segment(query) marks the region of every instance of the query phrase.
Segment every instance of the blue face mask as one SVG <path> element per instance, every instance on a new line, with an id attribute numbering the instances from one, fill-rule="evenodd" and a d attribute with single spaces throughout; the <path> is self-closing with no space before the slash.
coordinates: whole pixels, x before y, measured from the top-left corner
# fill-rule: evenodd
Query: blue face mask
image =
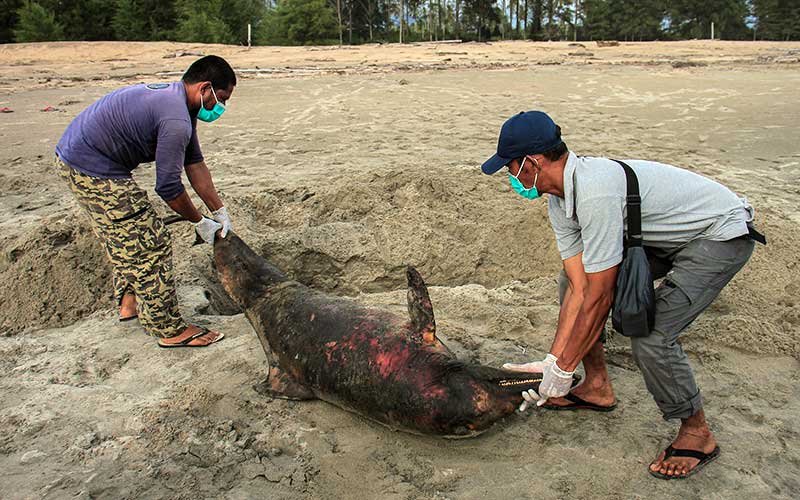
<path id="1" fill-rule="evenodd" d="M 212 122 L 219 118 L 225 111 L 226 109 L 224 105 L 220 103 L 214 91 L 213 87 L 211 87 L 212 93 L 216 101 L 216 103 L 211 110 L 206 109 L 203 104 L 203 98 L 201 92 L 201 106 L 198 112 L 197 118 L 202 121 L 207 122 Z"/>
<path id="2" fill-rule="evenodd" d="M 518 178 L 522 171 L 526 157 L 524 158 L 520 166 L 520 168 L 516 176 L 509 174 L 509 179 L 512 189 L 521 196 L 527 199 L 533 200 L 539 198 L 540 194 L 535 186 L 538 179 L 538 172 L 536 172 L 532 188 L 525 188 L 524 186 Z"/>

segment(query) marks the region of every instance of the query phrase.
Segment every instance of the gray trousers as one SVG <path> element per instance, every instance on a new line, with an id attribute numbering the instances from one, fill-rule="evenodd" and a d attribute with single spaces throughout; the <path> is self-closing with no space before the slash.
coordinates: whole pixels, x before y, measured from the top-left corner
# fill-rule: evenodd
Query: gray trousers
<path id="1" fill-rule="evenodd" d="M 679 336 L 713 301 L 722 289 L 745 264 L 753 252 L 754 242 L 746 236 L 723 242 L 696 240 L 677 250 L 667 251 L 645 246 L 654 279 L 665 278 L 655 291 L 656 303 L 655 324 L 650 336 L 631 339 L 633 356 L 644 377 L 647 388 L 662 412 L 664 419 L 687 418 L 702 409 L 702 399 L 686 354 L 677 340 Z M 559 278 L 559 303 L 563 301 L 569 282 L 562 268 Z M 601 333 L 601 341 L 605 340 L 606 332 Z"/>

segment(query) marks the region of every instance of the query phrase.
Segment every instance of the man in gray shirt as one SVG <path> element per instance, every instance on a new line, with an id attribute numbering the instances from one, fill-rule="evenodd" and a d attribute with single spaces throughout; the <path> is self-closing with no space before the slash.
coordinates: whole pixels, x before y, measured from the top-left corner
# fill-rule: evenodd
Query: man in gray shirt
<path id="1" fill-rule="evenodd" d="M 489 175 L 507 166 L 511 186 L 519 195 L 532 200 L 547 192 L 549 215 L 564 266 L 559 280 L 561 310 L 553 344 L 544 360 L 521 364 L 504 364 L 504 368 L 544 373 L 539 392 L 525 391 L 522 409 L 533 403 L 550 409 L 612 411 L 616 402 L 606 367 L 603 348 L 604 326 L 613 301 L 618 268 L 623 258 L 623 240 L 627 221 L 625 172 L 617 162 L 603 158 L 579 157 L 569 151 L 561 138 L 561 129 L 544 112 L 533 111 L 512 116 L 502 127 L 496 154 L 482 165 L 482 171 Z M 753 211 L 746 201 L 715 181 L 670 165 L 642 160 L 626 160 L 637 176 L 640 190 L 642 237 L 654 278 L 665 278 L 656 291 L 655 324 L 649 336 L 632 338 L 632 352 L 650 391 L 665 419 L 680 419 L 682 423 L 677 438 L 649 465 L 650 474 L 663 479 L 688 477 L 718 456 L 720 451 L 705 419 L 701 397 L 687 357 L 677 340 L 681 332 L 713 301 L 720 291 L 750 258 L 754 244 L 750 235 L 761 236 L 752 229 Z M 583 361 L 586 377 L 582 384 L 571 390 L 573 372 Z"/>

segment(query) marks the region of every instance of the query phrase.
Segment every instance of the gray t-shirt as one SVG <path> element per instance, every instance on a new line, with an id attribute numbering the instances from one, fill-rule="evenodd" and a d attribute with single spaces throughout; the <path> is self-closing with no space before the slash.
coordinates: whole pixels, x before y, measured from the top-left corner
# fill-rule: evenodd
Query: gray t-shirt
<path id="1" fill-rule="evenodd" d="M 644 245 L 666 249 L 678 248 L 692 240 L 701 239 L 725 241 L 748 233 L 747 222 L 753 221 L 753 210 L 744 198 L 740 198 L 723 185 L 690 171 L 662 163 L 640 160 L 622 160 L 630 166 L 637 175 L 641 199 L 642 230 Z M 564 199 L 550 194 L 548 201 L 549 215 L 562 259 L 567 259 L 583 251 L 582 260 L 586 272 L 593 273 L 608 269 L 622 262 L 624 230 L 627 226 L 626 193 L 626 180 L 623 167 L 607 158 L 580 157 L 570 152 L 564 171 Z"/>

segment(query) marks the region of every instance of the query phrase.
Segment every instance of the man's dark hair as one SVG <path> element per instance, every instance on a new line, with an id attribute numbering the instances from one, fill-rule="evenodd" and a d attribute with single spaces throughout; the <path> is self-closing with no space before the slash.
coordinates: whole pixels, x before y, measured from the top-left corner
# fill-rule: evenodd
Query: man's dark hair
<path id="1" fill-rule="evenodd" d="M 236 85 L 236 78 L 234 70 L 231 67 L 223 58 L 213 55 L 209 55 L 196 60 L 187 70 L 181 79 L 188 84 L 210 81 L 214 89 L 222 89 L 226 90 L 231 87 Z"/>
<path id="2" fill-rule="evenodd" d="M 542 155 L 550 161 L 555 161 L 559 159 L 565 155 L 568 151 L 567 145 L 562 140 L 558 145 L 551 149 L 542 153 Z M 556 125 L 557 133 L 560 138 L 561 135 L 561 130 L 560 126 Z"/>

